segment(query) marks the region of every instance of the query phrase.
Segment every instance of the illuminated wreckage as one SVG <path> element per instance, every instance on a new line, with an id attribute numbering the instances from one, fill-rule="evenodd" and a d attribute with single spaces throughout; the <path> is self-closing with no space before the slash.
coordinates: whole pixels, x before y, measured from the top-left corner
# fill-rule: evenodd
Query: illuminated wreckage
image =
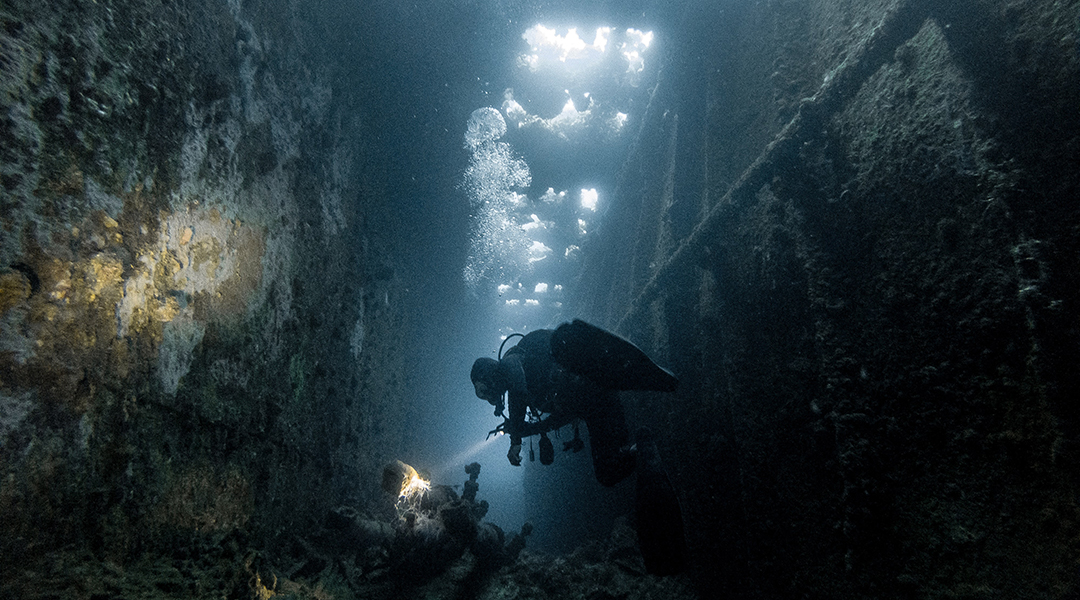
<path id="1" fill-rule="evenodd" d="M 482 520 L 490 507 L 486 500 L 476 501 L 481 464 L 473 462 L 464 468 L 469 478 L 464 484 L 461 497 L 449 486 L 433 484 L 421 477 L 415 468 L 397 459 L 384 466 L 382 477 L 382 487 L 385 492 L 396 495 L 394 505 L 397 515 L 393 536 L 389 543 L 391 563 L 415 573 L 420 570 L 432 575 L 443 570 L 467 550 L 476 558 L 481 568 L 497 568 L 513 562 L 526 544 L 525 539 L 532 531 L 532 525 L 528 522 L 508 540 L 503 530 L 496 525 Z"/>
<path id="2" fill-rule="evenodd" d="M 363 514 L 351 505 L 329 511 L 320 528 L 312 534 L 295 537 L 283 554 L 275 558 L 282 575 L 288 579 L 316 577 L 325 571 L 333 571 L 357 590 L 371 590 L 371 586 L 392 585 L 403 578 L 412 581 L 435 578 L 464 559 L 472 571 L 490 572 L 514 562 L 526 545 L 525 538 L 532 533 L 532 525 L 526 522 L 518 533 L 508 536 L 497 526 L 482 520 L 488 510 L 488 502 L 476 500 L 480 465 L 474 462 L 464 467 L 468 477 L 460 497 L 451 486 L 432 484 L 421 476 L 415 468 L 396 459 L 383 468 L 381 486 L 391 499 L 391 503 L 375 512 L 385 512 L 385 516 L 377 517 Z"/>

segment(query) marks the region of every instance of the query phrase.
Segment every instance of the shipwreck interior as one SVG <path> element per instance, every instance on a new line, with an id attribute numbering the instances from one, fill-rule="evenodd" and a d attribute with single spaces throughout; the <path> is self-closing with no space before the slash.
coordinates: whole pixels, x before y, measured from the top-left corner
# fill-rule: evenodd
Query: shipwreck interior
<path id="1" fill-rule="evenodd" d="M 211 0 L 4 0 L 0 19 L 0 595 L 16 598 L 931 598 L 1080 598 L 1080 4 L 1075 0 L 423 0 Z M 496 357 L 504 338 L 579 318 L 626 337 L 680 378 L 676 392 L 622 392 L 627 423 L 650 428 L 681 507 L 688 561 L 677 575 L 649 574 L 635 538 L 634 479 L 606 488 L 595 481 L 588 451 L 572 452 L 572 426 L 554 434 L 555 464 L 511 466 L 491 408 L 475 397 L 468 370 L 475 357 Z"/>

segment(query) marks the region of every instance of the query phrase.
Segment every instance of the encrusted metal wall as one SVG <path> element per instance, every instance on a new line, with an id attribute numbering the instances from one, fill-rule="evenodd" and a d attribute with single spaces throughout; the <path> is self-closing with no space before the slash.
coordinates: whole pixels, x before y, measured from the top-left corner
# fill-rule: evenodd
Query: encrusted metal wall
<path id="1" fill-rule="evenodd" d="M 366 128 L 319 40 L 318 24 L 305 7 L 281 5 L 269 14 L 238 2 L 12 3 L 0 10 L 0 138 L 0 565 L 4 589 L 19 596 L 104 592 L 102 563 L 122 568 L 149 553 L 192 552 L 203 559 L 210 582 L 162 571 L 162 591 L 193 596 L 230 583 L 213 558 L 265 547 L 286 556 L 295 530 L 321 520 L 329 508 L 348 500 L 360 506 L 377 492 L 378 472 L 397 447 L 403 425 L 394 407 L 402 392 L 401 277 L 379 201 L 385 187 Z M 249 590 L 250 560 L 235 589 Z M 255 539 L 225 542 L 237 534 Z"/>
<path id="2" fill-rule="evenodd" d="M 627 335 L 674 368 L 684 382 L 674 396 L 643 394 L 628 397 L 632 417 L 659 430 L 662 452 L 681 492 L 698 585 L 710 597 L 965 597 L 1057 598 L 1075 590 L 1078 552 L 1076 363 L 1080 356 L 1076 260 L 1080 255 L 1076 198 L 1080 196 L 1080 4 L 1075 2 L 779 1 L 756 3 L 687 3 L 674 30 L 688 41 L 671 52 L 635 147 L 620 175 L 619 210 L 612 213 L 581 282 L 580 313 Z"/>

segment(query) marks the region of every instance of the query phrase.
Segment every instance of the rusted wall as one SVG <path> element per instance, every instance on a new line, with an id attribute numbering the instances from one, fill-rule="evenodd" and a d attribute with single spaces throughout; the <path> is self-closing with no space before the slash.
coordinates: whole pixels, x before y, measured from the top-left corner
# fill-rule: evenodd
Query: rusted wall
<path id="1" fill-rule="evenodd" d="M 578 312 L 629 336 L 676 370 L 684 382 L 675 396 L 639 395 L 628 398 L 632 417 L 658 429 L 669 468 L 680 487 L 699 587 L 709 598 L 722 591 L 737 597 L 1061 597 L 1075 585 L 1077 558 L 1076 454 L 1077 340 L 1077 220 L 1080 75 L 1080 5 L 1074 2 L 795 2 L 731 3 L 718 12 L 687 4 L 680 28 L 693 28 L 701 65 L 664 71 L 633 153 L 620 174 L 620 210 L 609 222 L 584 276 Z M 687 132 L 687 112 L 697 110 L 681 87 L 691 78 L 707 78 L 704 122 Z M 700 169 L 679 170 L 687 146 L 703 153 Z"/>
<path id="2" fill-rule="evenodd" d="M 389 242 L 394 226 L 379 209 L 385 183 L 355 100 L 319 41 L 327 39 L 301 3 L 260 10 L 233 2 L 6 3 L 0 15 L 2 168 L 0 247 L 0 571 L 13 594 L 93 593 L 94 565 L 107 563 L 121 569 L 150 550 L 167 553 L 206 544 L 199 554 L 228 552 L 218 545 L 229 535 L 252 535 L 250 546 L 284 554 L 294 531 L 322 518 L 328 508 L 346 500 L 360 507 L 376 493 L 377 471 L 396 450 L 402 423 L 390 409 L 401 396 L 401 276 Z M 200 582 L 190 575 L 161 589 L 170 593 L 195 595 Z M 243 573 L 238 590 L 250 589 Z"/>

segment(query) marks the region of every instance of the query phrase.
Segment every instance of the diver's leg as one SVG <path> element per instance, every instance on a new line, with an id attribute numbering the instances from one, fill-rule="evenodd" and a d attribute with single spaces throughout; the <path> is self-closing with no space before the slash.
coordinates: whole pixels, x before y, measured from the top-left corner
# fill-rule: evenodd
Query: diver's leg
<path id="1" fill-rule="evenodd" d="M 640 546 L 647 571 L 656 575 L 672 575 L 682 571 L 687 561 L 687 551 L 681 510 L 677 495 L 663 465 L 652 432 L 643 426 L 636 432 L 637 462 L 636 509 L 636 527 Z"/>
<path id="2" fill-rule="evenodd" d="M 595 476 L 601 484 L 608 487 L 613 486 L 629 476 L 635 465 L 635 457 L 630 445 L 629 434 L 622 405 L 617 392 L 610 390 L 601 390 L 590 400 L 589 405 L 583 416 L 588 430 Z"/>

